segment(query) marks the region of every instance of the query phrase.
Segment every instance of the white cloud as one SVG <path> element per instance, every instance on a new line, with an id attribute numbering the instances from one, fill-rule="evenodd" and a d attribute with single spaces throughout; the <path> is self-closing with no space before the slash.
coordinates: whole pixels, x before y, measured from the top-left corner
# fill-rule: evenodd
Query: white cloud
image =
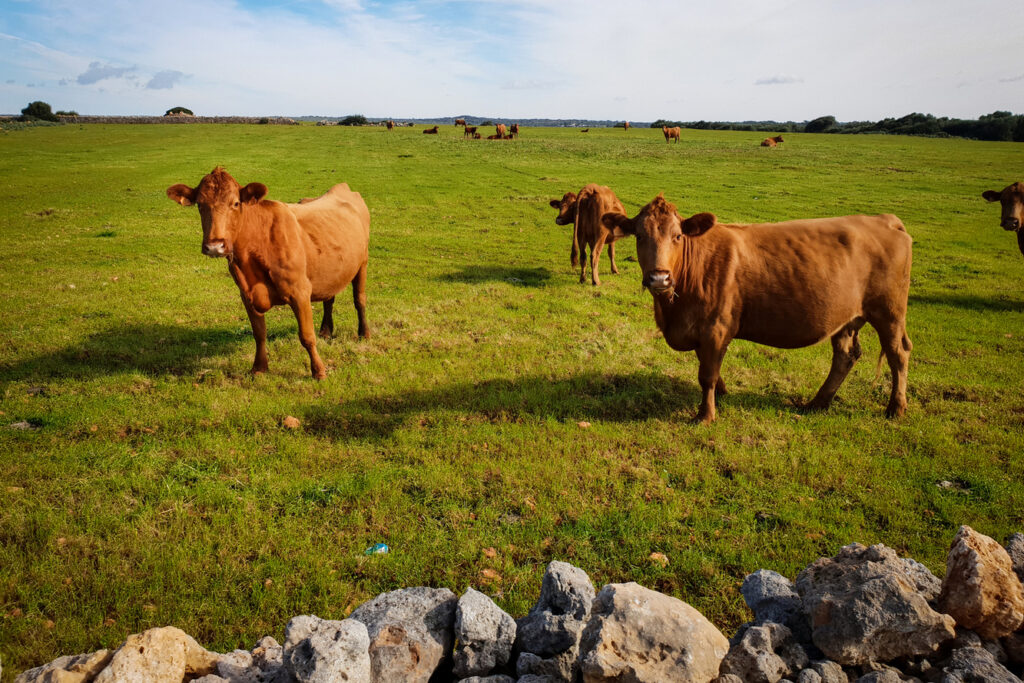
<path id="1" fill-rule="evenodd" d="M 102 80 L 124 78 L 137 68 L 135 67 L 117 67 L 107 64 L 102 64 L 97 61 L 89 64 L 88 70 L 80 74 L 76 78 L 76 82 L 81 85 L 87 85 L 95 83 Z"/>
<path id="2" fill-rule="evenodd" d="M 786 85 L 803 83 L 803 78 L 792 76 L 772 76 L 774 77 L 760 78 L 754 81 L 754 85 L 760 86 L 771 85 Z"/>
<path id="3" fill-rule="evenodd" d="M 171 70 L 167 70 L 156 73 L 145 86 L 148 89 L 170 89 L 184 78 L 185 74 L 179 71 Z"/>

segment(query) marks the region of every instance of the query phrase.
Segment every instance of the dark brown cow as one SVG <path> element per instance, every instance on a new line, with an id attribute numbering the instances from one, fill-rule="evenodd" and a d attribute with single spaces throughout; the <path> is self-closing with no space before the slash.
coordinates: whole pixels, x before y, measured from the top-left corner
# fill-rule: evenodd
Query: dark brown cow
<path id="1" fill-rule="evenodd" d="M 1000 224 L 1004 230 L 1016 232 L 1019 250 L 1024 254 L 1024 182 L 1016 182 L 1000 191 L 986 190 L 982 195 L 988 202 L 1000 201 L 1002 210 Z"/>
<path id="2" fill-rule="evenodd" d="M 588 128 L 581 129 L 580 133 L 587 133 L 589 132 L 589 128 Z"/>
<path id="3" fill-rule="evenodd" d="M 475 132 L 472 134 L 472 138 L 478 140 L 482 138 L 482 137 L 481 133 Z"/>
<path id="4" fill-rule="evenodd" d="M 490 135 L 485 139 L 490 140 L 499 140 L 504 138 L 501 135 L 497 134 L 492 134 L 494 135 Z"/>
<path id="5" fill-rule="evenodd" d="M 519 123 L 515 123 L 510 126 L 509 133 L 514 137 L 518 137 L 519 131 Z"/>
<path id="6" fill-rule="evenodd" d="M 386 123 L 386 127 L 388 131 L 392 131 L 395 126 L 395 122 L 392 120 L 387 120 Z"/>
<path id="7" fill-rule="evenodd" d="M 454 124 L 456 127 L 460 125 L 465 126 L 467 125 L 465 119 L 456 119 Z"/>
<path id="8" fill-rule="evenodd" d="M 433 128 L 422 130 L 423 134 L 439 134 L 438 126 L 435 125 Z"/>
<path id="9" fill-rule="evenodd" d="M 476 126 L 471 127 L 467 126 L 464 130 L 464 137 L 470 137 L 474 135 L 477 131 L 478 127 Z"/>
<path id="10" fill-rule="evenodd" d="M 300 342 L 309 354 L 312 376 L 319 380 L 326 376 L 326 369 L 316 349 L 311 301 L 324 301 L 324 315 L 319 335 L 328 339 L 333 333 L 333 305 L 335 296 L 351 282 L 360 338 L 370 336 L 365 317 L 369 227 L 370 217 L 365 202 L 344 183 L 336 185 L 318 199 L 289 204 L 262 199 L 268 190 L 262 183 L 251 183 L 242 188 L 223 168 L 218 167 L 202 179 L 195 189 L 183 184 L 173 185 L 166 190 L 168 197 L 184 206 L 198 204 L 203 230 L 202 252 L 211 257 L 227 256 L 229 271 L 238 286 L 257 343 L 252 373 L 264 373 L 268 367 L 265 314 L 272 306 L 288 304 L 298 320 Z"/>
<path id="11" fill-rule="evenodd" d="M 558 225 L 574 225 L 571 254 L 572 267 L 581 266 L 580 282 L 584 284 L 588 246 L 590 250 L 590 261 L 592 284 L 596 286 L 600 284 L 598 269 L 601 250 L 607 242 L 612 274 L 617 274 L 618 270 L 615 261 L 615 241 L 624 235 L 621 231 L 606 228 L 600 220 L 605 213 L 624 213 L 624 208 L 612 190 L 606 187 L 588 183 L 579 193 L 568 192 L 560 199 L 553 199 L 549 203 L 552 208 L 558 209 L 559 213 L 555 220 Z"/>
<path id="12" fill-rule="evenodd" d="M 637 252 L 645 286 L 653 295 L 655 320 L 669 346 L 678 351 L 695 350 L 699 363 L 698 377 L 703 397 L 696 419 L 707 424 L 716 418 L 715 392 L 725 393 L 719 370 L 730 341 L 742 339 L 780 348 L 803 348 L 831 337 L 833 356 L 830 373 L 807 408 L 826 409 L 861 352 L 857 333 L 866 321 L 876 329 L 892 373 L 892 389 L 885 415 L 896 418 L 905 412 L 908 359 L 912 346 L 905 327 L 911 264 L 911 240 L 900 220 L 892 215 L 843 217 L 745 225 L 718 224 L 715 215 L 703 212 L 685 219 L 660 194 L 632 219 L 621 213 L 606 214 L 602 220 L 606 227 L 637 236 Z"/>
<path id="13" fill-rule="evenodd" d="M 681 135 L 681 127 L 670 127 L 663 126 L 662 130 L 665 137 L 667 144 L 671 139 L 675 139 L 677 143 L 680 139 Z"/>
<path id="14" fill-rule="evenodd" d="M 505 124 L 500 124 L 500 123 L 496 125 L 496 134 L 503 138 L 507 133 L 507 129 Z"/>
<path id="15" fill-rule="evenodd" d="M 628 131 L 631 127 L 630 123 L 629 121 L 625 121 L 623 126 L 625 131 Z"/>
<path id="16" fill-rule="evenodd" d="M 783 138 L 780 134 L 779 136 L 767 138 L 761 142 L 760 146 L 765 147 L 776 147 L 780 143 L 784 142 Z"/>

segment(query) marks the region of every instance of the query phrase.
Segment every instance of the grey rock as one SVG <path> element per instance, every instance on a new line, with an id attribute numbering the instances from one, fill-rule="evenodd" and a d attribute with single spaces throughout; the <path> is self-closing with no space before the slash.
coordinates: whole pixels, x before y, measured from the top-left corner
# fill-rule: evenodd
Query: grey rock
<path id="1" fill-rule="evenodd" d="M 515 639 L 516 621 L 502 610 L 487 596 L 469 587 L 458 601 L 455 613 L 455 633 L 454 674 L 459 677 L 481 676 L 508 663 Z"/>
<path id="2" fill-rule="evenodd" d="M 493 675 L 484 677 L 477 676 L 461 679 L 458 683 L 516 683 L 516 679 L 506 675 Z"/>
<path id="3" fill-rule="evenodd" d="M 578 648 L 574 647 L 570 650 L 548 658 L 543 658 L 532 653 L 520 653 L 516 665 L 516 672 L 520 681 L 526 676 L 536 676 L 548 679 L 554 683 L 570 683 L 574 680 L 577 667 L 577 654 Z"/>
<path id="4" fill-rule="evenodd" d="M 720 674 L 732 674 L 749 683 L 775 683 L 794 672 L 782 657 L 776 654 L 772 636 L 788 637 L 791 633 L 784 626 L 773 624 L 764 626 L 754 626 L 747 629 L 739 643 L 731 648 L 721 663 Z"/>
<path id="5" fill-rule="evenodd" d="M 742 679 L 738 676 L 734 674 L 723 674 L 718 677 L 711 682 L 714 683 L 744 683 Z"/>
<path id="6" fill-rule="evenodd" d="M 524 676 L 520 676 L 517 680 L 517 683 L 558 683 L 562 680 L 560 679 L 544 675 L 528 674 Z"/>
<path id="7" fill-rule="evenodd" d="M 454 645 L 454 624 L 457 599 L 451 590 L 417 587 L 398 590 L 382 594 L 353 611 L 350 617 L 365 624 L 370 638 L 369 654 L 375 683 L 400 682 L 405 683 L 426 682 L 440 669 L 450 667 L 450 658 Z"/>
<path id="8" fill-rule="evenodd" d="M 520 651 L 548 657 L 576 648 L 590 611 L 595 592 L 589 577 L 582 570 L 564 562 L 552 561 L 547 567 L 543 578 L 540 597 L 530 612 L 517 622 L 516 647 Z"/>
<path id="9" fill-rule="evenodd" d="M 229 683 L 229 680 L 215 674 L 210 674 L 194 679 L 190 683 Z"/>
<path id="10" fill-rule="evenodd" d="M 1024 584 L 1024 534 L 1020 533 L 1015 533 L 1009 538 L 1006 549 L 1011 559 L 1013 568 L 1020 581 Z"/>
<path id="11" fill-rule="evenodd" d="M 15 683 L 40 683 L 93 680 L 110 662 L 113 656 L 114 652 L 110 650 L 100 650 L 96 652 L 77 655 L 63 656 L 44 665 L 23 672 L 15 679 Z"/>
<path id="12" fill-rule="evenodd" d="M 944 676 L 941 681 L 961 681 L 965 683 L 1020 683 L 1021 680 L 996 661 L 988 651 L 982 648 L 974 647 L 965 647 L 954 650 L 942 670 Z"/>
<path id="13" fill-rule="evenodd" d="M 822 683 L 848 683 L 848 678 L 841 665 L 833 661 L 826 660 L 822 661 L 816 661 L 812 663 L 810 668 L 821 677 Z"/>
<path id="14" fill-rule="evenodd" d="M 924 565 L 911 558 L 900 558 L 907 576 L 917 590 L 924 596 L 927 601 L 931 602 L 937 598 L 941 590 L 942 582 Z"/>
<path id="15" fill-rule="evenodd" d="M 783 624 L 793 630 L 796 625 L 805 623 L 800 597 L 791 581 L 782 575 L 770 570 L 760 569 L 745 578 L 741 588 L 741 592 L 747 605 L 754 613 L 754 625 L 760 625 L 767 622 Z"/>
<path id="16" fill-rule="evenodd" d="M 1024 631 L 1019 631 L 1002 639 L 1001 643 L 1007 655 L 1009 661 L 1019 664 L 1024 664 Z"/>
<path id="17" fill-rule="evenodd" d="M 867 547 L 860 544 L 844 546 L 835 558 L 820 558 L 799 574 L 796 585 L 812 629 L 812 641 L 830 659 L 845 665 L 858 665 L 870 661 L 889 661 L 897 658 L 929 653 L 954 636 L 954 621 L 950 616 L 935 612 L 908 577 L 906 567 L 893 550 L 882 545 Z"/>
<path id="18" fill-rule="evenodd" d="M 371 683 L 371 663 L 368 651 L 370 643 L 366 627 L 363 623 L 352 619 L 340 621 L 326 620 L 310 615 L 292 618 L 286 627 L 283 657 L 287 671 L 301 683 L 339 683 L 346 681 L 353 683 Z"/>
<path id="19" fill-rule="evenodd" d="M 217 676 L 229 683 L 262 683 L 263 678 L 261 670 L 254 664 L 252 654 L 243 650 L 237 650 L 220 656 L 217 663 Z"/>
<path id="20" fill-rule="evenodd" d="M 822 679 L 821 675 L 812 669 L 803 669 L 798 675 L 796 679 L 796 683 L 822 683 Z"/>
<path id="21" fill-rule="evenodd" d="M 892 670 L 886 669 L 869 673 L 857 679 L 856 683 L 902 683 L 901 676 Z"/>

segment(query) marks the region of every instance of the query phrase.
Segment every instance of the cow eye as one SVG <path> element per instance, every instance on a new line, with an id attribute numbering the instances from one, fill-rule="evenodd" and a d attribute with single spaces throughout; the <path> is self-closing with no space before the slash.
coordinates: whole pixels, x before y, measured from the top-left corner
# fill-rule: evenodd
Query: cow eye
<path id="1" fill-rule="evenodd" d="M 677 243 L 678 242 L 680 241 L 682 237 L 682 233 L 678 233 L 674 235 L 674 239 Z"/>
<path id="2" fill-rule="evenodd" d="M 234 203 L 234 207 L 237 208 L 240 206 L 240 202 L 236 200 Z"/>

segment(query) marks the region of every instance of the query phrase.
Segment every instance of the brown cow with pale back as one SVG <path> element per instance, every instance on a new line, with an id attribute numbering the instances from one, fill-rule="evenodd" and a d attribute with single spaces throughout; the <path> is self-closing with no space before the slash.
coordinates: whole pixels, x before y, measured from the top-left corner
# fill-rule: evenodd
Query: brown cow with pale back
<path id="1" fill-rule="evenodd" d="M 681 128 L 677 126 L 678 127 L 671 127 L 663 126 L 662 130 L 665 137 L 667 144 L 672 138 L 678 143 L 681 137 Z"/>
<path id="2" fill-rule="evenodd" d="M 464 126 L 468 125 L 467 124 L 465 119 L 457 118 L 454 124 L 456 127 L 460 125 Z"/>
<path id="3" fill-rule="evenodd" d="M 742 339 L 779 348 L 806 347 L 830 338 L 834 349 L 830 373 L 807 409 L 826 409 L 861 353 L 857 332 L 867 321 L 877 330 L 892 376 L 892 389 L 885 415 L 896 418 L 905 412 L 908 359 L 912 346 L 905 327 L 911 264 L 911 239 L 900 220 L 894 215 L 858 216 L 791 221 L 772 224 L 719 224 L 712 213 L 700 213 L 685 219 L 660 194 L 631 219 L 620 212 L 603 215 L 605 227 L 637 236 L 637 252 L 645 286 L 653 295 L 655 320 L 669 346 L 678 351 L 695 350 L 699 363 L 698 377 L 703 397 L 696 419 L 707 424 L 716 418 L 715 393 L 726 393 L 720 374 L 722 360 L 732 339 Z"/>
<path id="4" fill-rule="evenodd" d="M 552 208 L 558 209 L 559 213 L 555 220 L 558 225 L 573 225 L 573 240 L 571 252 L 571 262 L 573 267 L 580 266 L 580 282 L 584 284 L 587 261 L 587 247 L 590 249 L 591 280 L 593 285 L 600 285 L 598 270 L 600 254 L 605 244 L 607 244 L 611 268 L 611 272 L 616 275 L 619 271 L 615 263 L 615 241 L 623 236 L 622 231 L 606 228 L 601 220 L 603 214 L 611 212 L 624 213 L 624 208 L 612 190 L 606 187 L 588 183 L 579 193 L 568 192 L 560 199 L 553 199 L 549 203 Z"/>
<path id="5" fill-rule="evenodd" d="M 772 137 L 764 139 L 759 146 L 766 147 L 776 147 L 780 143 L 784 142 L 783 138 L 780 134 L 779 136 Z"/>
<path id="6" fill-rule="evenodd" d="M 269 189 L 261 183 L 251 183 L 242 187 L 223 168 L 217 167 L 194 188 L 179 183 L 166 189 L 168 197 L 184 206 L 198 205 L 203 229 L 202 253 L 214 257 L 226 256 L 230 273 L 237 285 L 252 327 L 257 349 L 251 372 L 260 374 L 268 369 L 265 313 L 273 306 L 286 304 L 292 309 L 298 322 L 300 341 L 308 353 L 313 377 L 320 380 L 326 376 L 326 369 L 316 349 L 311 301 L 324 301 L 324 315 L 319 335 L 328 339 L 333 333 L 333 304 L 335 296 L 351 282 L 360 338 L 370 335 L 365 316 L 369 228 L 370 216 L 365 202 L 344 183 L 336 185 L 319 198 L 292 205 L 263 199 Z"/>
<path id="7" fill-rule="evenodd" d="M 989 202 L 1000 201 L 1002 210 L 1000 224 L 1004 230 L 1016 232 L 1019 250 L 1024 254 L 1024 182 L 1016 182 L 1000 191 L 987 190 L 981 195 Z"/>

